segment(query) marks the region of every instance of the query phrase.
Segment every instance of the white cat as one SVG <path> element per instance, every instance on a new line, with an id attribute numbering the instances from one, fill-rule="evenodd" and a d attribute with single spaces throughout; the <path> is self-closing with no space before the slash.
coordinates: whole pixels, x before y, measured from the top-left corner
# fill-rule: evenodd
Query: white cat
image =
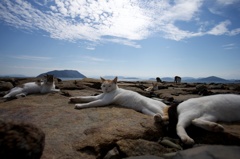
<path id="1" fill-rule="evenodd" d="M 152 86 L 147 87 L 149 88 L 143 89 L 148 92 L 153 92 L 158 90 L 158 83 L 152 83 Z"/>
<path id="2" fill-rule="evenodd" d="M 178 118 L 178 122 L 176 127 L 178 136 L 180 137 L 183 143 L 188 144 L 194 144 L 194 140 L 188 136 L 185 130 L 185 128 L 191 124 L 204 129 L 215 132 L 219 132 L 224 131 L 224 130 L 223 126 L 215 122 L 219 121 L 226 122 L 240 121 L 240 95 L 228 94 L 220 94 L 218 95 L 214 95 L 190 99 L 179 104 L 177 108 Z"/>
<path id="3" fill-rule="evenodd" d="M 22 96 L 26 96 L 28 94 L 42 93 L 41 94 L 52 92 L 56 92 L 60 91 L 59 89 L 55 89 L 55 85 L 54 83 L 53 76 L 51 75 L 45 75 L 44 78 L 43 82 L 37 81 L 39 82 L 31 82 L 23 84 L 23 86 L 21 87 L 14 87 L 14 88 L 10 90 L 11 91 L 2 98 L 13 98 Z"/>
<path id="4" fill-rule="evenodd" d="M 133 109 L 141 112 L 148 115 L 152 115 L 152 116 L 158 113 L 158 114 L 163 115 L 163 109 L 168 106 L 163 103 L 160 101 L 145 97 L 133 91 L 118 88 L 117 83 L 117 77 L 116 77 L 112 80 L 106 80 L 103 78 L 101 78 L 102 82 L 101 88 L 103 92 L 102 94 L 95 96 L 85 96 L 71 97 L 69 100 L 74 103 L 82 103 L 80 104 L 76 104 L 75 107 L 77 109 L 92 107 L 96 107 L 109 105 L 110 104 L 114 104 Z"/>

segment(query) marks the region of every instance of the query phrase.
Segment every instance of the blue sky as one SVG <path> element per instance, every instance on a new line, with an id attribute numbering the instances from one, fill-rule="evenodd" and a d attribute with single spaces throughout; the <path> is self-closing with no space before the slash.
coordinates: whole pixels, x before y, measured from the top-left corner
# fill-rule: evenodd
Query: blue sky
<path id="1" fill-rule="evenodd" d="M 13 74 L 23 74 L 29 76 L 36 76 L 41 73 L 49 71 L 66 69 L 77 70 L 88 77 L 97 77 L 106 75 L 140 77 L 152 78 L 159 77 L 172 77 L 176 75 L 186 77 L 205 77 L 213 75 L 228 79 L 240 79 L 240 0 L 102 0 L 100 1 L 90 0 L 0 0 L 0 75 Z"/>

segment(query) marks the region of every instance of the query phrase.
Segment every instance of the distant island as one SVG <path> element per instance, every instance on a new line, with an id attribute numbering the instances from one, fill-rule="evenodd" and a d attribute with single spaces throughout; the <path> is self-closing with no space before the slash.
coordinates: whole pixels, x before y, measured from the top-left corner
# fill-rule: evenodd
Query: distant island
<path id="1" fill-rule="evenodd" d="M 41 77 L 47 74 L 52 75 L 55 77 L 60 78 L 86 78 L 86 76 L 75 70 L 53 70 L 55 71 L 51 71 L 44 73 L 43 73 L 37 76 L 37 77 Z"/>
<path id="2" fill-rule="evenodd" d="M 219 77 L 213 76 L 208 76 L 210 77 L 200 78 L 184 77 L 182 77 L 182 82 L 198 83 L 229 83 L 236 82 L 238 81 L 232 80 L 227 80 Z M 162 81 L 168 81 L 166 82 L 173 81 L 174 81 L 174 78 L 168 77 L 164 77 L 160 79 L 164 80 Z"/>

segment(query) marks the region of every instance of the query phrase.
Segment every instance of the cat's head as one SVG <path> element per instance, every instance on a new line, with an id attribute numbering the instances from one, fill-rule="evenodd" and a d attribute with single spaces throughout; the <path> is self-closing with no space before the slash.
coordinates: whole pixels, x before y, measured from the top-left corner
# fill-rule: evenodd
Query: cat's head
<path id="1" fill-rule="evenodd" d="M 53 75 L 48 75 L 48 74 L 44 76 L 44 80 L 43 80 L 45 84 L 52 84 L 54 82 L 54 78 Z"/>
<path id="2" fill-rule="evenodd" d="M 102 83 L 101 88 L 103 92 L 104 93 L 108 93 L 112 91 L 117 89 L 117 77 L 116 77 L 112 80 L 107 80 L 101 77 L 101 79 Z"/>

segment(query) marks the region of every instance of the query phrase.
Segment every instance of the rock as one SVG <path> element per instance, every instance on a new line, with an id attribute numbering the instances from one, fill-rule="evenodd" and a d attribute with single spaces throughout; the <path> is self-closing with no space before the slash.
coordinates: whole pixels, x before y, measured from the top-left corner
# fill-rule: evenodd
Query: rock
<path id="1" fill-rule="evenodd" d="M 10 158 L 14 159 L 15 158 L 36 159 L 40 159 L 41 156 L 44 148 L 45 140 L 45 135 L 43 131 L 34 125 L 27 123 L 20 123 L 8 121 L 4 121 L 0 120 L 0 158 Z"/>
<path id="2" fill-rule="evenodd" d="M 58 89 L 65 90 L 80 90 L 85 89 L 88 87 L 76 81 L 65 81 L 67 82 L 62 82 L 57 84 Z"/>
<path id="3" fill-rule="evenodd" d="M 97 114 L 101 111 L 94 110 L 94 115 L 90 118 L 92 118 L 93 122 L 98 122 L 97 126 L 89 126 L 83 132 L 85 136 L 84 140 L 75 144 L 74 147 L 77 150 L 83 153 L 87 152 L 93 154 L 97 154 L 103 157 L 107 152 L 107 151 L 111 150 L 117 141 L 125 139 L 136 139 L 141 138 L 150 140 L 157 139 L 163 134 L 162 130 L 154 126 L 154 122 L 151 117 L 138 113 L 136 111 L 128 109 L 111 107 L 113 108 L 105 109 L 105 112 L 101 112 L 101 114 Z"/>
<path id="4" fill-rule="evenodd" d="M 169 136 L 165 132 L 162 126 L 154 123 L 153 117 L 142 114 L 133 110 L 119 107 L 115 105 L 111 105 L 99 108 L 91 108 L 76 110 L 73 104 L 68 103 L 69 96 L 90 95 L 95 95 L 101 93 L 100 87 L 101 81 L 93 79 L 85 79 L 81 80 L 56 82 L 56 86 L 62 90 L 61 92 L 44 94 L 36 94 L 28 95 L 23 98 L 7 101 L 0 99 L 0 118 L 3 120 L 11 120 L 27 122 L 31 123 L 43 130 L 46 136 L 45 141 L 45 147 L 41 159 L 56 158 L 85 158 L 89 159 L 102 158 L 109 152 L 116 147 L 121 158 L 136 154 L 145 156 L 151 154 L 156 155 L 160 155 L 164 152 L 175 152 L 175 149 L 170 149 L 159 144 L 157 142 L 160 137 Z M 229 124 L 221 123 L 225 128 L 225 132 L 221 133 L 214 133 L 190 126 L 187 130 L 190 136 L 195 140 L 197 144 L 211 144 L 234 145 L 240 145 L 240 123 L 233 123 Z M 187 88 L 185 83 L 176 84 L 166 82 L 162 84 L 164 89 L 156 91 L 157 97 L 162 97 L 170 100 L 169 104 L 175 101 L 183 101 L 190 98 L 199 97 L 200 95 L 192 93 L 193 86 Z M 119 82 L 119 87 L 135 91 L 143 95 L 148 96 L 141 88 L 139 88 L 137 82 L 123 82 Z M 238 84 L 224 85 L 232 89 L 224 90 L 218 89 L 217 92 L 223 92 L 240 93 L 237 88 Z M 17 79 L 19 84 L 36 80 L 36 78 L 26 78 L 24 79 Z M 150 81 L 141 81 L 141 85 L 148 85 Z M 163 152 L 158 152 L 159 148 Z M 138 145 L 134 148 L 132 145 Z"/>
<path id="5" fill-rule="evenodd" d="M 156 81 L 160 83 L 163 81 L 158 77 L 156 77 Z"/>
<path id="6" fill-rule="evenodd" d="M 0 81 L 0 91 L 7 91 L 13 88 L 14 87 L 12 83 L 10 82 Z"/>
<path id="7" fill-rule="evenodd" d="M 147 155 L 143 156 L 137 156 L 125 158 L 126 159 L 164 159 L 164 158 L 156 156 L 150 155 Z"/>
<path id="8" fill-rule="evenodd" d="M 235 159 L 240 158 L 240 147 L 236 146 L 226 146 L 218 145 L 210 146 L 212 145 L 208 145 L 206 146 L 202 146 L 178 152 L 172 159 Z"/>
<path id="9" fill-rule="evenodd" d="M 156 126 L 151 116 L 148 116 L 130 109 L 120 108 L 113 105 L 100 108 L 91 108 L 78 110 L 74 109 L 74 105 L 68 103 L 68 97 L 63 96 L 59 91 L 58 93 L 38 94 L 29 95 L 23 98 L 18 99 L 5 102 L 1 101 L 0 104 L 0 118 L 4 120 L 9 120 L 26 121 L 34 124 L 41 128 L 46 133 L 46 142 L 43 154 L 42 159 L 53 158 L 93 158 L 105 156 L 108 151 L 115 147 L 117 141 L 125 139 L 135 139 L 156 140 L 163 135 L 162 129 L 160 126 Z M 78 90 L 79 95 L 84 94 L 84 90 Z"/>
<path id="10" fill-rule="evenodd" d="M 124 139 L 126 140 L 121 140 L 117 142 L 117 144 L 119 148 L 120 152 L 126 155 L 126 157 L 130 156 L 134 156 L 149 155 L 160 156 L 166 153 L 177 151 L 175 150 L 170 148 L 166 148 L 159 144 L 155 142 L 145 140 L 141 139 L 134 139 L 136 140 L 130 139 Z"/>

